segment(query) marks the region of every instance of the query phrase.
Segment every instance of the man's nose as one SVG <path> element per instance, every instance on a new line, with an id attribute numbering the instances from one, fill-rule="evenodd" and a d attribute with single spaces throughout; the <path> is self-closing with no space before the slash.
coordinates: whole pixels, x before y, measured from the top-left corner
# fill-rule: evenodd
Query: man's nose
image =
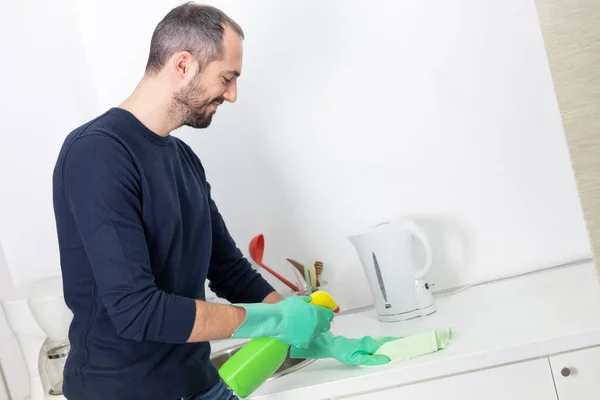
<path id="1" fill-rule="evenodd" d="M 237 83 L 234 79 L 234 81 L 232 81 L 228 88 L 223 95 L 224 99 L 229 102 L 232 103 L 236 102 L 237 96 Z"/>

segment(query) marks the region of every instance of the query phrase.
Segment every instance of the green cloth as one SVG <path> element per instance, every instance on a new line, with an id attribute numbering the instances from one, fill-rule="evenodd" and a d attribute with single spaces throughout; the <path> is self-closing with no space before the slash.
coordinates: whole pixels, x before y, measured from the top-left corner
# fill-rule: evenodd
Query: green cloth
<path id="1" fill-rule="evenodd" d="M 333 358 L 346 365 L 352 365 L 373 366 L 403 361 L 440 350 L 446 348 L 451 339 L 451 328 L 444 328 L 425 331 L 405 337 L 395 337 L 383 336 L 375 337 L 367 336 L 357 339 L 348 338 L 334 335 L 329 331 L 318 336 L 308 347 L 302 349 L 294 346 L 290 347 L 290 358 Z"/>
<path id="2" fill-rule="evenodd" d="M 425 331 L 401 338 L 401 339 L 385 343 L 373 354 L 386 356 L 390 359 L 390 363 L 398 362 L 408 360 L 423 355 L 432 353 L 447 347 L 451 339 L 451 328 L 438 329 Z"/>

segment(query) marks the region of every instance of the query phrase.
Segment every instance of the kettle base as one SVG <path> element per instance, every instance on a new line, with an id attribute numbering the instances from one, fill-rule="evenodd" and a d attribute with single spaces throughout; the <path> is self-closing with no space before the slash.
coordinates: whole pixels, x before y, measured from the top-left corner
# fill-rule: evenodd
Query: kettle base
<path id="1" fill-rule="evenodd" d="M 379 321 L 384 322 L 395 322 L 404 321 L 426 316 L 435 313 L 436 309 L 435 304 L 431 305 L 421 309 L 417 309 L 409 312 L 397 314 L 385 315 L 378 314 L 377 317 Z"/>

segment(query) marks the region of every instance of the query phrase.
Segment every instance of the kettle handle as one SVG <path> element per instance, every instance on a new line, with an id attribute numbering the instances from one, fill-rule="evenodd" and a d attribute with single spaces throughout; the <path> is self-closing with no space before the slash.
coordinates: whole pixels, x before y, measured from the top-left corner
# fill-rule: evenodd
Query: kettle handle
<path id="1" fill-rule="evenodd" d="M 408 231 L 421 242 L 425 250 L 425 262 L 423 267 L 416 271 L 415 275 L 415 279 L 422 279 L 427 273 L 431 269 L 433 262 L 433 251 L 431 243 L 428 235 L 424 229 L 418 224 L 411 220 L 404 220 L 398 225 L 402 228 L 404 228 Z"/>

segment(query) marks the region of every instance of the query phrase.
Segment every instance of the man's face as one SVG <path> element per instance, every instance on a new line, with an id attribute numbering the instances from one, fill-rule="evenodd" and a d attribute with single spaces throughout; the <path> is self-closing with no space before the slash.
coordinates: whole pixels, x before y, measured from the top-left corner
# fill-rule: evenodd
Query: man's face
<path id="1" fill-rule="evenodd" d="M 183 125 L 195 128 L 205 128 L 209 126 L 218 107 L 225 101 L 235 103 L 237 96 L 237 79 L 241 73 L 242 61 L 242 41 L 238 34 L 230 28 L 226 26 L 223 41 L 224 55 L 222 59 L 209 63 L 200 74 L 196 72 L 190 79 L 187 85 L 178 90 L 174 95 L 175 104 L 178 109 L 177 113 L 181 116 Z"/>

